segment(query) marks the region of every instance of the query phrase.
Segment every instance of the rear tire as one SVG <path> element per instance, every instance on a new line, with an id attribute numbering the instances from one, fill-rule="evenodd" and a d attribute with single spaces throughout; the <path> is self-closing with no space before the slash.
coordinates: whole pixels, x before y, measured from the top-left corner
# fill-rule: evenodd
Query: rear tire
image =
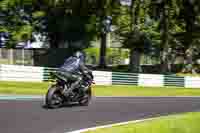
<path id="1" fill-rule="evenodd" d="M 83 106 L 88 106 L 92 97 L 92 92 L 91 87 L 89 87 L 86 93 L 86 97 L 85 95 L 79 102 L 80 105 Z"/>
<path id="2" fill-rule="evenodd" d="M 52 85 L 49 89 L 46 95 L 45 102 L 45 103 L 48 108 L 52 108 L 52 109 L 61 107 L 62 103 L 63 105 L 63 100 L 62 95 L 60 89 L 57 85 Z"/>

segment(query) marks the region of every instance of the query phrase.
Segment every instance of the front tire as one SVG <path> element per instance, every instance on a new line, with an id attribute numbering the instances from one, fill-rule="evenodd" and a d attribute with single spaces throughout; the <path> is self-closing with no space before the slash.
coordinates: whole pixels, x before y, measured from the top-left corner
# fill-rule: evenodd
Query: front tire
<path id="1" fill-rule="evenodd" d="M 45 102 L 46 106 L 49 108 L 57 108 L 61 107 L 62 103 L 63 105 L 63 100 L 61 92 L 59 86 L 55 85 L 52 85 L 49 89 L 46 95 Z"/>
<path id="2" fill-rule="evenodd" d="M 92 90 L 90 86 L 87 91 L 85 96 L 83 96 L 83 97 L 79 102 L 80 105 L 83 106 L 88 106 L 92 97 Z"/>

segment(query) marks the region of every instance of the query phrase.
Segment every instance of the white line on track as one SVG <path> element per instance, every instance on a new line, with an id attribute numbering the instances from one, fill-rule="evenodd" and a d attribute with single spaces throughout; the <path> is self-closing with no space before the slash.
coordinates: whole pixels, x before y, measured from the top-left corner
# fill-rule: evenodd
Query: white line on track
<path id="1" fill-rule="evenodd" d="M 113 124 L 106 125 L 102 126 L 93 127 L 84 129 L 76 130 L 77 131 L 65 132 L 66 133 L 83 133 L 84 132 L 98 130 L 96 129 L 108 128 L 116 126 L 120 126 L 130 124 L 138 123 L 146 121 L 149 121 L 154 120 L 159 118 L 150 118 L 148 119 L 136 120 L 132 121 L 124 122 Z"/>

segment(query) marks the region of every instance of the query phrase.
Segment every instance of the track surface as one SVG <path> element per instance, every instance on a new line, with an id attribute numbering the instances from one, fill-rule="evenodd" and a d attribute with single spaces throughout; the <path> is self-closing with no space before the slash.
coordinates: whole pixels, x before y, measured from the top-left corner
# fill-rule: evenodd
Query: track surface
<path id="1" fill-rule="evenodd" d="M 200 98 L 144 98 L 140 97 L 126 98 L 111 98 L 107 97 L 107 98 L 94 97 L 91 103 L 88 107 L 81 107 L 77 106 L 65 107 L 58 109 L 50 110 L 43 108 L 43 102 L 41 99 L 29 101 L 11 100 L 0 100 L 0 132 L 3 133 L 62 133 L 80 129 L 103 125 L 110 124 L 132 120 L 159 116 L 182 112 L 200 111 Z"/>

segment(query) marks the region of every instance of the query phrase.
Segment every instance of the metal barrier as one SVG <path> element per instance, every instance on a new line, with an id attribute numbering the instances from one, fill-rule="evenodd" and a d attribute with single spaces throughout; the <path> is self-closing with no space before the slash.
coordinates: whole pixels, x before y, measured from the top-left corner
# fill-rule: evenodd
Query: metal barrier
<path id="1" fill-rule="evenodd" d="M 172 86 L 179 87 L 196 88 L 200 88 L 200 77 L 187 77 L 189 76 L 183 77 L 178 77 L 173 75 L 169 75 L 149 74 L 143 74 L 129 73 L 113 72 L 97 71 L 93 71 L 94 77 L 94 79 L 97 85 L 129 85 L 144 86 L 157 87 Z M 50 72 L 54 72 L 58 69 L 56 68 L 36 67 L 27 66 L 13 65 L 0 65 L 0 80 L 7 81 L 29 81 L 33 82 L 33 81 L 37 82 L 41 82 L 50 81 L 51 80 L 50 73 Z"/>

